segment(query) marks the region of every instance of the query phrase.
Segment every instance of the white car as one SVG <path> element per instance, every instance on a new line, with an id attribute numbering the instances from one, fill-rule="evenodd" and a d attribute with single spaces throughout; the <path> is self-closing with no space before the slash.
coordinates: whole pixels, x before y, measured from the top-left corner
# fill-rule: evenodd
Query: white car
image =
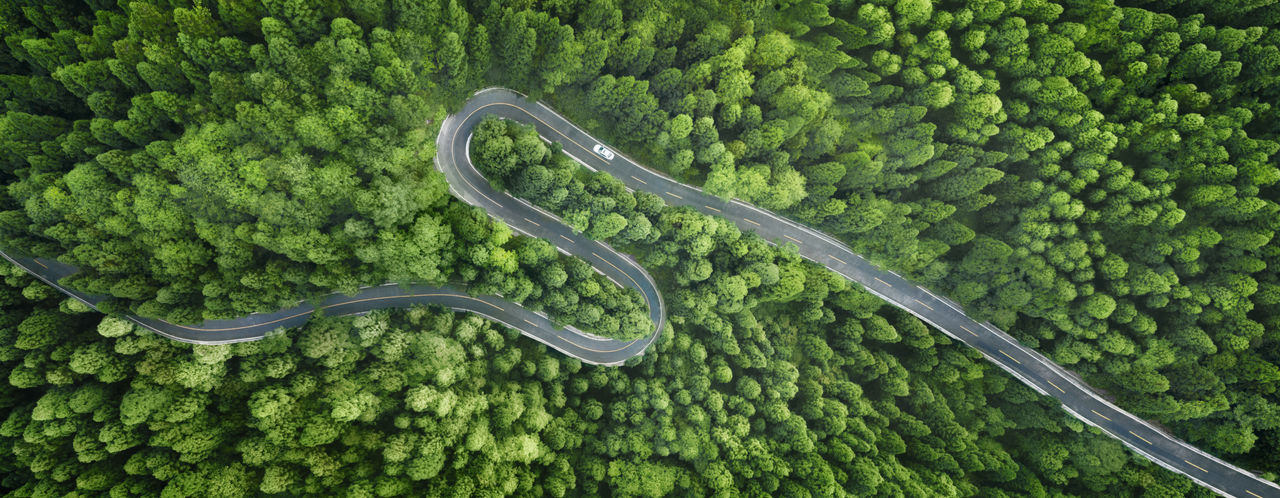
<path id="1" fill-rule="evenodd" d="M 601 144 L 596 144 L 592 150 L 607 160 L 611 160 L 615 157 L 614 153 L 605 147 Z"/>

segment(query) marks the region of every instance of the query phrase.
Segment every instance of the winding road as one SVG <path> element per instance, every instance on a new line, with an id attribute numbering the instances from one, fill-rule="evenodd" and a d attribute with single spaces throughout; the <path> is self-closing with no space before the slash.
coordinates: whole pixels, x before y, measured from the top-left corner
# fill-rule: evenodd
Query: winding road
<path id="1" fill-rule="evenodd" d="M 632 189 L 656 193 L 671 205 L 687 206 L 709 215 L 722 217 L 777 244 L 791 244 L 804 257 L 862 285 L 866 290 L 922 319 L 947 335 L 980 351 L 986 358 L 1042 394 L 1056 398 L 1075 417 L 1103 431 L 1141 455 L 1220 494 L 1245 498 L 1280 497 L 1280 486 L 1213 457 L 1108 402 L 1072 374 L 989 323 L 971 320 L 956 303 L 915 284 L 893 272 L 877 268 L 834 238 L 770 212 L 735 200 L 727 202 L 642 166 L 619 153 L 611 161 L 591 151 L 597 140 L 541 103 L 534 103 L 510 90 L 491 88 L 476 93 L 459 112 L 444 119 L 437 140 L 436 166 L 446 175 L 452 193 L 461 199 L 479 207 L 524 234 L 549 240 L 562 252 L 581 257 L 618 284 L 638 290 L 648 304 L 655 331 L 647 337 L 632 341 L 605 339 L 554 324 L 546 317 L 494 296 L 471 296 L 455 288 L 394 284 L 365 288 L 353 296 L 333 294 L 316 305 L 301 303 L 296 308 L 186 326 L 131 315 L 129 319 L 157 333 L 183 342 L 218 344 L 255 340 L 275 331 L 304 324 L 318 308 L 330 315 L 353 315 L 383 308 L 435 303 L 495 320 L 570 356 L 591 364 L 616 365 L 642 354 L 659 335 L 665 324 L 665 305 L 651 276 L 632 258 L 573 231 L 554 216 L 506 193 L 495 191 L 470 162 L 469 147 L 472 129 L 487 114 L 534 125 L 545 140 L 561 142 L 564 152 L 590 169 L 608 172 Z M 49 259 L 18 256 L 0 251 L 0 255 L 52 286 L 93 307 L 105 297 L 81 293 L 58 285 L 58 280 L 75 272 L 75 268 Z"/>

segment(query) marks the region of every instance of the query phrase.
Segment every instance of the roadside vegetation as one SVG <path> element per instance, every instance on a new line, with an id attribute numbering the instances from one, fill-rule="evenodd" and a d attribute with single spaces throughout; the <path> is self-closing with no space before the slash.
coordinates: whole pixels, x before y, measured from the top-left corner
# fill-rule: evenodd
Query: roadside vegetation
<path id="1" fill-rule="evenodd" d="M 71 308 L 65 297 L 14 267 L 5 268 L 0 286 L 0 371 L 7 372 L 0 394 L 4 415 L 0 422 L 0 487 L 18 496 L 60 495 L 71 492 L 177 496 L 230 496 L 324 494 L 477 496 L 510 494 L 658 496 L 690 494 L 823 495 L 837 494 L 976 495 L 1197 494 L 1196 485 L 1126 451 L 1121 444 L 1067 416 L 1051 398 L 1042 397 L 985 361 L 974 351 L 929 331 L 920 321 L 856 289 L 840 278 L 720 221 L 683 209 L 663 209 L 664 231 L 673 223 L 720 228 L 705 236 L 713 279 L 687 282 L 677 294 L 670 321 L 676 333 L 662 337 L 635 366 L 591 367 L 475 316 L 428 308 L 376 312 L 360 318 L 316 318 L 303 327 L 259 341 L 225 346 L 193 346 L 165 339 L 118 319 Z M 736 282 L 736 296 L 716 296 L 719 279 Z"/>
<path id="2" fill-rule="evenodd" d="M 201 7 L 169 9 L 141 2 L 130 4 L 127 13 L 109 10 L 78 12 L 35 6 L 10 12 L 12 45 L 0 58 L 8 106 L 0 125 L 7 189 L 0 193 L 0 231 L 7 249 L 60 258 L 81 268 L 66 284 L 80 290 L 112 296 L 102 308 L 186 323 L 291 307 L 300 300 L 392 281 L 460 284 L 475 294 L 498 294 L 598 335 L 628 339 L 646 336 L 654 330 L 641 296 L 594 273 L 584 261 L 559 255 L 548 243 L 512 235 L 508 227 L 450 196 L 443 176 L 432 168 L 435 128 L 423 124 L 443 111 L 432 103 L 422 35 L 410 30 L 358 25 L 352 19 L 299 12 L 293 17 L 266 17 L 267 11 L 214 11 Z M 572 277 L 570 287 L 536 277 L 549 266 Z M 91 38 L 60 28 L 42 39 L 40 27 L 84 25 Z"/>
<path id="3" fill-rule="evenodd" d="M 718 195 L 748 200 L 834 234 L 871 259 L 947 294 L 1110 393 L 1119 404 L 1224 458 L 1274 477 L 1280 440 L 1280 314 L 1277 183 L 1280 6 L 1191 0 L 1061 3 L 1043 0 L 816 2 L 730 2 L 714 7 L 665 2 L 253 1 L 5 2 L 0 6 L 0 182 L 0 246 L 76 264 L 83 271 L 66 284 L 112 297 L 105 309 L 190 322 L 287 307 L 299 300 L 394 280 L 460 284 L 477 293 L 499 293 L 593 332 L 634 337 L 619 317 L 644 311 L 640 297 L 452 198 L 431 164 L 438 121 L 481 86 L 505 85 L 545 100 L 628 154 Z M 0 489 L 22 496 L 100 493 L 169 495 L 356 494 L 791 495 L 1196 495 L 1204 492 L 1079 423 L 969 350 L 825 271 L 728 224 L 626 189 L 606 175 L 589 175 L 518 126 L 486 121 L 476 135 L 488 166 L 510 191 L 544 204 L 590 235 L 637 253 L 665 290 L 672 328 L 645 356 L 624 368 L 589 367 L 474 317 L 425 308 L 323 320 L 260 342 L 211 348 L 176 344 L 80 306 L 7 266 L 0 292 L 0 455 Z M 503 138 L 519 148 L 489 152 Z"/>

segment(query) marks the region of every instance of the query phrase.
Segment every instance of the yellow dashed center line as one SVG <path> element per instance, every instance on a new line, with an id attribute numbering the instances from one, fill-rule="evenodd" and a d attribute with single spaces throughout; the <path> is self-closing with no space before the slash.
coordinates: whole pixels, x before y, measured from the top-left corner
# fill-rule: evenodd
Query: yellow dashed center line
<path id="1" fill-rule="evenodd" d="M 33 259 L 34 262 L 39 265 L 43 268 L 48 269 L 48 267 L 37 259 Z"/>
<path id="2" fill-rule="evenodd" d="M 573 243 L 573 240 L 561 234 L 561 235 L 558 236 L 571 243 Z"/>
<path id="3" fill-rule="evenodd" d="M 1137 434 L 1132 431 L 1128 431 L 1130 434 L 1140 439 L 1150 445 L 1154 444 L 1152 443 L 1148 440 Z"/>
<path id="4" fill-rule="evenodd" d="M 670 196 L 674 197 L 678 199 L 682 199 L 682 197 L 676 194 L 669 192 L 663 192 L 666 194 Z"/>
<path id="5" fill-rule="evenodd" d="M 829 255 L 830 258 L 842 264 L 847 264 L 846 262 L 834 256 Z"/>
<path id="6" fill-rule="evenodd" d="M 527 319 L 522 319 L 524 322 L 532 326 L 536 326 L 537 325 Z"/>
<path id="7" fill-rule="evenodd" d="M 884 285 L 889 287 L 893 287 L 892 285 L 882 280 L 877 277 L 873 277 L 876 281 Z"/>
<path id="8" fill-rule="evenodd" d="M 746 222 L 753 224 L 757 226 L 761 226 L 760 225 L 759 223 L 752 220 L 751 219 L 743 218 Z"/>
<path id="9" fill-rule="evenodd" d="M 1185 462 L 1189 465 L 1198 469 L 1208 474 L 1208 470 L 1193 463 L 1189 461 L 1184 459 L 1184 463 Z"/>
<path id="10" fill-rule="evenodd" d="M 917 299 L 913 299 L 914 301 L 923 306 L 931 311 L 934 309 L 927 304 Z"/>
<path id="11" fill-rule="evenodd" d="M 541 226 L 540 224 L 526 217 L 527 218 L 524 218 L 526 221 L 536 226 Z"/>
<path id="12" fill-rule="evenodd" d="M 1091 410 L 1094 414 L 1100 417 L 1105 420 L 1110 421 L 1111 421 L 1111 419 L 1095 410 Z"/>
<path id="13" fill-rule="evenodd" d="M 1059 390 L 1060 392 L 1065 393 L 1065 391 L 1060 387 L 1051 381 L 1047 381 L 1050 385 Z"/>
<path id="14" fill-rule="evenodd" d="M 708 205 L 704 205 L 706 208 L 714 211 L 718 213 L 723 211 L 719 209 Z"/>
<path id="15" fill-rule="evenodd" d="M 1247 493 L 1257 498 L 1263 498 L 1263 497 L 1249 490 L 1246 490 Z"/>
<path id="16" fill-rule="evenodd" d="M 972 335 L 976 337 L 978 335 L 965 326 L 962 325 L 961 328 Z"/>
<path id="17" fill-rule="evenodd" d="M 1008 358 L 1018 364 L 1021 364 L 1021 362 L 1004 351 L 1003 350 L 999 350 L 1000 354 L 1001 353 Z"/>
<path id="18" fill-rule="evenodd" d="M 646 184 L 648 183 L 633 175 L 630 175 L 633 179 L 643 184 L 648 185 Z"/>
<path id="19" fill-rule="evenodd" d="M 796 243 L 796 244 L 800 244 L 802 242 L 801 241 L 795 238 L 788 235 L 784 235 L 784 237 Z"/>

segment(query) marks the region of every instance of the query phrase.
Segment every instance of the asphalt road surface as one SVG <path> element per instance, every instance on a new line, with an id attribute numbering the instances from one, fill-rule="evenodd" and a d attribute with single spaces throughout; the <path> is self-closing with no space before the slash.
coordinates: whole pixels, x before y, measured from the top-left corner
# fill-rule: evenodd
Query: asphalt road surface
<path id="1" fill-rule="evenodd" d="M 331 295 L 317 306 L 329 315 L 360 314 L 374 309 L 422 304 L 438 304 L 490 318 L 586 363 L 616 365 L 643 353 L 663 329 L 666 310 L 653 279 L 631 258 L 572 231 L 554 216 L 492 188 L 469 161 L 470 130 L 487 114 L 535 125 L 543 138 L 561 143 L 565 153 L 592 169 L 608 172 L 634 190 L 645 190 L 661 196 L 668 204 L 688 206 L 709 215 L 720 216 L 775 243 L 794 245 L 800 256 L 831 269 L 892 304 L 910 312 L 951 337 L 979 350 L 985 357 L 1037 391 L 1058 399 L 1067 412 L 1117 439 L 1141 455 L 1222 495 L 1241 497 L 1280 497 L 1280 486 L 1205 453 L 1106 401 L 1061 367 L 990 324 L 971 320 L 955 303 L 914 284 L 895 273 L 877 268 L 834 238 L 770 212 L 736 201 L 726 202 L 646 168 L 619 153 L 610 161 L 591 150 L 598 141 L 541 103 L 533 103 L 511 90 L 484 89 L 443 122 L 437 141 L 436 165 L 447 176 L 452 193 L 465 201 L 481 207 L 519 232 L 551 241 L 562 252 L 579 256 L 618 284 L 639 290 L 649 306 L 656 331 L 643 339 L 627 342 L 595 337 L 570 328 L 560 328 L 545 317 L 497 297 L 473 296 L 452 288 L 387 285 L 363 289 L 353 296 Z M 187 326 L 139 317 L 128 318 L 162 335 L 187 342 L 213 344 L 254 340 L 280 329 L 301 325 L 317 308 L 305 303 L 291 309 Z M 23 257 L 1 253 L 4 257 L 62 291 L 92 306 L 103 298 L 63 288 L 56 281 L 75 272 L 75 268 L 47 259 Z"/>
<path id="2" fill-rule="evenodd" d="M 985 357 L 1037 391 L 1060 400 L 1067 411 L 1087 423 L 1097 427 L 1149 459 L 1220 494 L 1243 497 L 1280 496 L 1280 487 L 1205 453 L 1106 401 L 1061 367 L 988 323 L 980 323 L 966 316 L 957 304 L 909 281 L 895 273 L 877 268 L 834 238 L 770 212 L 738 201 L 724 201 L 638 164 L 616 150 L 614 159 L 607 159 L 591 149 L 600 142 L 541 103 L 533 103 L 514 91 L 494 88 L 478 92 L 460 112 L 445 120 L 438 141 L 437 166 L 444 171 L 456 195 L 489 211 L 518 230 L 552 240 L 572 236 L 569 229 L 559 222 L 550 227 L 542 218 L 522 219 L 535 209 L 500 192 L 494 191 L 469 161 L 470 129 L 488 114 L 534 125 L 543 137 L 562 144 L 564 152 L 591 169 L 608 172 L 632 189 L 655 193 L 671 205 L 688 206 L 709 215 L 720 216 L 775 243 L 793 245 L 802 257 L 831 269 L 892 304 L 910 312 L 951 337 L 980 350 Z M 594 244 L 586 239 L 575 239 L 569 244 L 561 244 L 567 251 L 582 256 L 581 246 Z M 651 302 L 658 297 L 654 289 L 640 289 Z"/>
<path id="3" fill-rule="evenodd" d="M 267 313 L 257 313 L 233 319 L 208 321 L 189 326 L 138 316 L 124 317 L 143 327 L 164 336 L 184 342 L 200 344 L 224 344 L 256 340 L 273 333 L 305 324 L 319 308 L 327 316 L 356 315 L 383 308 L 405 308 L 417 304 L 438 304 L 457 311 L 474 313 L 517 330 L 571 356 L 598 354 L 600 358 L 618 358 L 617 364 L 643 351 L 644 341 L 624 342 L 596 337 L 560 327 L 542 314 L 533 312 L 495 296 L 472 296 L 458 289 L 421 285 L 404 286 L 391 283 L 380 286 L 365 288 L 350 296 L 339 294 L 330 295 L 317 306 L 304 302 L 293 308 Z M 106 297 L 79 292 L 63 287 L 57 281 L 76 272 L 75 268 L 50 259 L 26 257 L 0 251 L 1 256 L 50 285 L 94 308 Z M 631 353 L 629 348 L 641 348 Z"/>

